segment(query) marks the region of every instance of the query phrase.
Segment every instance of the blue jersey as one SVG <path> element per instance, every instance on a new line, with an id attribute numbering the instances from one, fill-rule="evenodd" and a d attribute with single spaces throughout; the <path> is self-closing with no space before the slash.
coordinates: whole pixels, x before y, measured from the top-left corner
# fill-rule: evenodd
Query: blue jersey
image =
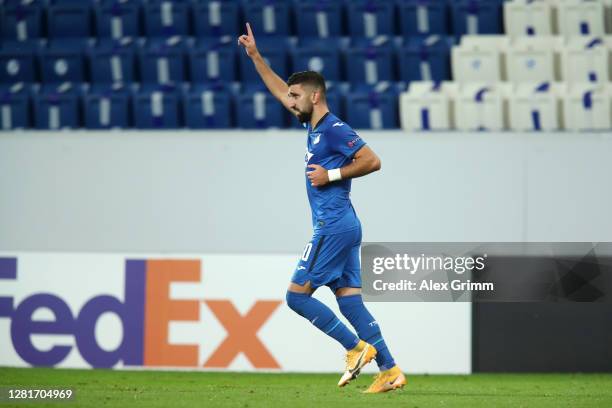
<path id="1" fill-rule="evenodd" d="M 365 143 L 355 132 L 352 128 L 329 112 L 318 122 L 314 130 L 309 123 L 306 127 L 308 131 L 307 150 L 305 159 L 306 165 L 317 164 L 328 170 L 343 167 L 351 163 L 354 155 Z M 351 230 L 361 226 L 350 200 L 351 179 L 339 180 L 320 187 L 313 187 L 310 181 L 306 175 L 306 188 L 312 214 L 313 229 L 315 234 L 334 234 Z M 306 172 L 314 170 L 307 167 Z"/>

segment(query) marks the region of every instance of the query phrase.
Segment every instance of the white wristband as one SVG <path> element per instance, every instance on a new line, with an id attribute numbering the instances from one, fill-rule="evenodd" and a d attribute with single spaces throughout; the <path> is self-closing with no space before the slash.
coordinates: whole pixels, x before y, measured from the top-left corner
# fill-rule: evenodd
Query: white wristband
<path id="1" fill-rule="evenodd" d="M 329 182 L 332 182 L 337 181 L 342 179 L 340 168 L 335 168 L 337 169 L 332 169 L 328 170 L 328 174 Z"/>

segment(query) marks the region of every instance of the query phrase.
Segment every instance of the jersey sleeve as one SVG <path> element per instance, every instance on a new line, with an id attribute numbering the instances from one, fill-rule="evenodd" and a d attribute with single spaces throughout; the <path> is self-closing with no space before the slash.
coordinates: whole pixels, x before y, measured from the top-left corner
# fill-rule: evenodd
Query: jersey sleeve
<path id="1" fill-rule="evenodd" d="M 367 143 L 351 128 L 343 122 L 341 126 L 333 127 L 331 128 L 332 138 L 332 149 L 350 159 L 352 159 L 357 151 Z"/>

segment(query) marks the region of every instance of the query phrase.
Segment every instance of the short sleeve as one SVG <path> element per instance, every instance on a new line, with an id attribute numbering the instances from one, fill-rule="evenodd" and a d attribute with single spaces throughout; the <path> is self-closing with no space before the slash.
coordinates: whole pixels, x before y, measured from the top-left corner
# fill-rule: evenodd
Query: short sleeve
<path id="1" fill-rule="evenodd" d="M 342 122 L 337 122 L 330 130 L 332 134 L 332 149 L 350 159 L 352 159 L 357 151 L 367 143 L 351 128 L 346 124 Z"/>

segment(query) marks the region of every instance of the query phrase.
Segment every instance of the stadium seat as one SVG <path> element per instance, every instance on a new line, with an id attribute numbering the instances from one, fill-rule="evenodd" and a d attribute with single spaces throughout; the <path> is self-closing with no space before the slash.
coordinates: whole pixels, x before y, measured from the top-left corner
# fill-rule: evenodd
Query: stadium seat
<path id="1" fill-rule="evenodd" d="M 400 120 L 401 128 L 406 131 L 429 131 L 434 130 L 438 131 L 449 130 L 452 128 L 451 115 L 451 100 L 445 89 L 448 84 L 447 82 L 420 81 L 410 82 L 408 90 L 400 95 Z"/>
<path id="2" fill-rule="evenodd" d="M 346 57 L 344 66 L 346 67 L 346 77 L 351 84 L 361 83 L 374 84 L 383 81 L 391 81 L 395 79 L 395 72 L 394 49 L 391 37 L 380 36 L 369 39 L 362 39 L 354 40 L 350 47 L 346 51 Z"/>
<path id="3" fill-rule="evenodd" d="M 584 35 L 587 36 L 600 36 L 605 34 L 604 25 L 604 7 L 602 1 L 589 1 L 565 0 L 557 3 L 557 25 L 560 34 L 568 37 Z"/>
<path id="4" fill-rule="evenodd" d="M 264 36 L 286 36 L 291 34 L 290 29 L 290 2 L 282 0 L 256 0 L 252 1 L 246 1 L 242 2 L 245 21 L 249 21 L 257 39 L 262 38 Z"/>
<path id="5" fill-rule="evenodd" d="M 135 73 L 136 45 L 134 41 L 128 38 L 124 38 L 120 40 L 101 41 L 89 50 L 88 54 L 89 62 L 90 78 L 92 83 L 106 84 L 113 83 L 130 83 L 136 81 Z"/>
<path id="6" fill-rule="evenodd" d="M 458 36 L 466 34 L 498 34 L 502 33 L 502 2 L 497 0 L 459 0 L 450 2 L 454 35 Z"/>
<path id="7" fill-rule="evenodd" d="M 286 119 L 287 111 L 266 89 L 260 86 L 258 90 L 248 90 L 238 95 L 236 106 L 238 107 L 237 122 L 238 127 L 246 129 L 281 128 L 286 127 Z"/>
<path id="8" fill-rule="evenodd" d="M 194 32 L 196 37 L 217 37 L 229 35 L 236 38 L 241 28 L 239 26 L 239 14 L 240 10 L 239 3 L 235 1 L 203 1 L 194 4 Z"/>
<path id="9" fill-rule="evenodd" d="M 177 89 L 169 89 L 166 87 L 161 86 L 159 87 L 146 87 L 134 90 L 132 97 L 132 101 L 134 116 L 134 127 L 141 129 L 169 129 L 182 127 L 181 119 L 182 115 L 180 109 L 180 94 Z"/>
<path id="10" fill-rule="evenodd" d="M 91 8 L 89 4 L 76 3 L 74 4 L 58 4 L 50 5 L 47 12 L 49 38 L 54 39 L 67 38 L 87 39 L 92 33 L 91 12 Z"/>
<path id="11" fill-rule="evenodd" d="M 166 84 L 183 82 L 186 78 L 186 73 L 185 54 L 187 47 L 186 42 L 176 36 L 162 41 L 149 41 L 143 45 L 139 53 L 140 75 L 142 83 L 155 84 Z"/>
<path id="12" fill-rule="evenodd" d="M 432 34 L 445 34 L 449 33 L 448 11 L 448 6 L 445 1 L 437 0 L 401 0 L 398 2 L 400 23 L 400 34 L 405 37 L 417 35 Z"/>
<path id="13" fill-rule="evenodd" d="M 514 85 L 513 91 L 509 96 L 509 129 L 519 131 L 556 131 L 562 129 L 559 110 L 561 98 L 565 93 L 565 84 L 544 82 L 542 83 L 523 83 Z"/>
<path id="14" fill-rule="evenodd" d="M 498 82 L 505 78 L 505 74 L 502 70 L 503 66 L 503 53 L 509 48 L 509 38 L 500 36 L 463 36 L 461 42 L 461 44 L 452 48 L 451 52 L 452 58 L 451 64 L 453 80 L 461 82 L 477 81 L 492 82 L 490 83 Z"/>
<path id="15" fill-rule="evenodd" d="M 117 0 L 112 2 L 108 2 L 98 5 L 95 9 L 97 36 L 107 38 L 120 39 L 124 37 L 139 37 L 141 32 L 140 29 L 140 4 L 137 2 L 124 2 Z"/>
<path id="16" fill-rule="evenodd" d="M 34 39 L 41 37 L 42 31 L 42 18 L 43 14 L 41 5 L 36 3 L 25 4 L 21 3 L 2 5 L 0 8 L 0 22 L 1 38 L 11 40 L 24 41 Z"/>
<path id="17" fill-rule="evenodd" d="M 398 127 L 398 93 L 392 89 L 389 83 L 381 82 L 368 90 L 362 89 L 351 90 L 346 97 L 346 120 L 353 128 L 360 129 L 389 129 Z"/>
<path id="18" fill-rule="evenodd" d="M 607 83 L 610 79 L 609 63 L 610 52 L 602 38 L 582 37 L 574 37 L 569 40 L 562 53 L 562 79 L 568 82 L 596 82 Z"/>
<path id="19" fill-rule="evenodd" d="M 342 22 L 342 4 L 338 2 L 322 2 L 296 2 L 295 7 L 296 15 L 300 17 L 296 19 L 297 35 L 301 38 L 311 37 L 326 38 L 342 36 L 344 33 Z"/>
<path id="20" fill-rule="evenodd" d="M 326 80 L 335 81 L 342 80 L 341 69 L 340 44 L 336 41 L 329 39 L 325 40 L 321 39 L 313 39 L 309 40 L 302 40 L 292 53 L 292 65 L 294 71 L 301 71 L 312 70 L 320 73 L 324 76 Z"/>
<path id="21" fill-rule="evenodd" d="M 189 50 L 189 56 L 191 79 L 194 83 L 203 83 L 219 81 L 231 82 L 236 80 L 237 65 L 236 54 L 236 47 L 235 38 L 228 36 L 223 37 L 204 39 L 198 42 L 193 48 Z"/>
<path id="22" fill-rule="evenodd" d="M 399 79 L 406 82 L 415 81 L 428 81 L 432 80 L 437 82 L 447 80 L 451 78 L 450 67 L 450 42 L 448 37 L 433 35 L 426 37 L 415 37 L 405 42 L 405 44 L 399 48 L 398 53 Z"/>
<path id="23" fill-rule="evenodd" d="M 17 83 L 9 86 L 5 85 L 0 85 L 0 128 L 3 130 L 20 129 L 29 128 L 31 125 L 31 108 L 30 110 L 31 98 L 29 88 L 22 83 Z"/>
<path id="24" fill-rule="evenodd" d="M 456 89 L 451 91 L 454 95 L 453 113 L 456 129 L 464 131 L 502 131 L 505 127 L 504 100 L 511 90 L 511 86 L 499 83 L 495 84 L 483 82 L 480 83 L 472 82 L 463 84 L 456 84 Z"/>
<path id="25" fill-rule="evenodd" d="M 290 47 L 285 38 L 272 38 L 268 40 L 257 38 L 257 45 L 259 50 L 268 64 L 281 78 L 287 78 L 288 74 L 288 51 Z M 250 59 L 246 54 L 244 50 L 240 48 L 239 52 L 240 72 L 240 79 L 245 83 L 259 83 L 261 80 Z"/>
<path id="26" fill-rule="evenodd" d="M 83 98 L 84 112 L 84 126 L 89 129 L 129 128 L 131 108 L 130 103 L 130 92 L 126 87 L 120 84 L 114 86 L 100 87 L 93 87 Z"/>
<path id="27" fill-rule="evenodd" d="M 40 58 L 41 78 L 43 83 L 56 84 L 65 82 L 80 83 L 85 80 L 83 49 L 86 43 L 57 42 L 59 43 L 52 43 L 40 51 Z"/>
<path id="28" fill-rule="evenodd" d="M 505 59 L 505 69 L 508 81 L 517 83 L 524 82 L 542 82 L 546 81 L 550 82 L 559 79 L 556 73 L 556 63 L 557 51 L 561 49 L 563 44 L 562 39 L 558 37 L 539 36 L 541 37 L 517 37 L 507 51 Z"/>
<path id="29" fill-rule="evenodd" d="M 41 129 L 56 130 L 66 128 L 74 129 L 79 128 L 81 124 L 80 115 L 80 105 L 79 101 L 81 94 L 81 90 L 76 88 L 73 84 L 65 83 L 59 86 L 53 85 L 43 86 L 39 93 L 34 96 L 34 107 L 35 129 Z"/>
<path id="30" fill-rule="evenodd" d="M 189 4 L 185 2 L 175 1 L 167 1 L 155 1 L 145 4 L 144 11 L 144 27 L 145 35 L 149 37 L 160 37 L 165 38 L 177 36 L 186 36 L 190 34 L 189 15 Z"/>
<path id="31" fill-rule="evenodd" d="M 609 84 L 604 84 L 596 85 L 584 83 L 571 85 L 564 99 L 563 107 L 565 127 L 567 130 L 582 131 L 591 131 L 604 130 L 608 131 L 612 129 L 612 121 L 611 106 L 612 90 Z"/>
<path id="32" fill-rule="evenodd" d="M 36 67 L 36 52 L 32 49 L 15 45 L 12 45 L 0 48 L 0 83 L 7 84 L 22 82 L 30 83 L 37 82 L 38 78 Z"/>
<path id="33" fill-rule="evenodd" d="M 348 22 L 348 32 L 351 37 L 365 37 L 369 38 L 381 35 L 396 35 L 395 22 L 394 6 L 393 2 L 368 0 L 358 0 L 356 1 L 347 2 Z"/>
<path id="34" fill-rule="evenodd" d="M 551 35 L 553 34 L 553 9 L 551 3 L 544 1 L 522 0 L 512 0 L 504 3 L 504 21 L 505 33 L 512 37 Z"/>
<path id="35" fill-rule="evenodd" d="M 220 86 L 216 87 L 212 86 L 195 86 L 185 91 L 183 95 L 184 116 L 185 114 L 184 122 L 187 128 L 196 129 L 220 129 L 233 127 L 232 102 L 232 94 L 227 88 Z"/>

